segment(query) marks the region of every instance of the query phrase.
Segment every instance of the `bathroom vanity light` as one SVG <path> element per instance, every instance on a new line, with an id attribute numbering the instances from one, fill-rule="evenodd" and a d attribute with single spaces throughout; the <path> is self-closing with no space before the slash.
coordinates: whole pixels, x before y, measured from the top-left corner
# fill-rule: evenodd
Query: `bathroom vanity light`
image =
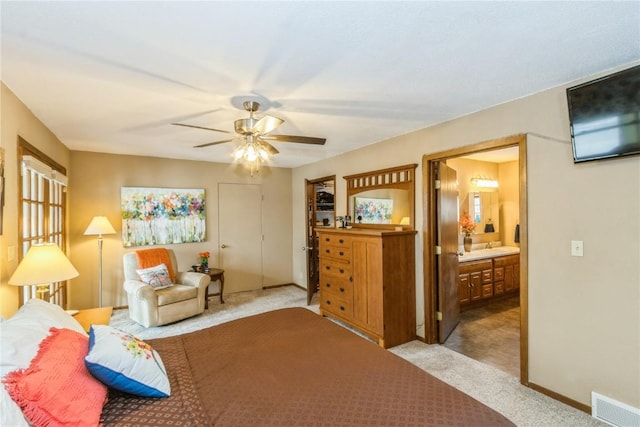
<path id="1" fill-rule="evenodd" d="M 471 178 L 471 183 L 472 185 L 477 187 L 494 188 L 498 188 L 498 181 L 496 180 L 492 180 L 479 177 L 473 177 L 475 178 Z"/>

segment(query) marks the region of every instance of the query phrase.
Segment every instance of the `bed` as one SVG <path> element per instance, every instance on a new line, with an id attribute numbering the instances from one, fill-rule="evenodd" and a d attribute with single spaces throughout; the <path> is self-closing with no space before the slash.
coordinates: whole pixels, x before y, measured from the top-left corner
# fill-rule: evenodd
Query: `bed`
<path id="1" fill-rule="evenodd" d="M 303 308 L 288 308 L 248 317 L 183 335 L 146 341 L 162 356 L 171 384 L 171 397 L 157 399 L 143 398 L 112 390 L 102 412 L 101 420 L 105 426 L 147 426 L 168 425 L 209 426 L 284 425 L 307 426 L 413 426 L 500 426 L 513 424 L 497 412 L 399 357 L 358 336 L 342 327 Z"/>
<path id="2" fill-rule="evenodd" d="M 49 425 L 55 420 L 59 425 L 150 426 L 439 426 L 505 426 L 514 424 L 495 411 L 406 361 L 347 329 L 304 308 L 287 308 L 247 317 L 187 334 L 145 341 L 110 326 L 93 325 L 89 336 L 77 321 L 58 306 L 32 298 L 10 319 L 0 322 L 0 373 L 4 387 L 0 387 L 0 425 L 22 426 Z"/>

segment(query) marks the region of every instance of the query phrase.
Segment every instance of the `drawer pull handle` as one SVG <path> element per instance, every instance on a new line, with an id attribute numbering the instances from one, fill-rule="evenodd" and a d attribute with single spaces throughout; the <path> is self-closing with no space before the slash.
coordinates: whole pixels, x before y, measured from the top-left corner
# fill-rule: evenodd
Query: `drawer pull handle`
<path id="1" fill-rule="evenodd" d="M 344 269 L 341 269 L 339 270 L 342 275 L 344 273 Z"/>
<path id="2" fill-rule="evenodd" d="M 327 305 L 331 305 L 331 301 L 329 300 L 327 300 L 326 303 Z"/>
<path id="3" fill-rule="evenodd" d="M 332 268 L 329 266 L 324 267 L 327 269 L 325 270 L 329 270 Z"/>
<path id="4" fill-rule="evenodd" d="M 339 254 L 340 256 L 344 256 L 344 252 L 340 251 Z"/>
<path id="5" fill-rule="evenodd" d="M 331 250 L 327 249 L 324 251 L 328 254 L 331 252 L 329 251 Z"/>
<path id="6" fill-rule="evenodd" d="M 325 240 L 326 242 L 330 242 L 330 238 L 326 237 Z"/>
<path id="7" fill-rule="evenodd" d="M 339 291 L 344 293 L 345 291 L 345 289 L 341 287 L 339 290 L 341 290 Z"/>
<path id="8" fill-rule="evenodd" d="M 343 244 L 341 243 L 344 243 L 344 241 L 345 240 L 341 239 L 340 238 L 339 243 Z"/>
<path id="9" fill-rule="evenodd" d="M 349 281 L 352 282 L 353 282 L 353 277 L 351 277 L 353 276 L 349 277 Z"/>
<path id="10" fill-rule="evenodd" d="M 326 286 L 328 288 L 330 288 L 332 285 L 330 283 L 326 283 L 325 287 Z"/>
<path id="11" fill-rule="evenodd" d="M 341 306 L 339 307 L 341 311 L 345 311 L 345 307 L 343 306 Z"/>

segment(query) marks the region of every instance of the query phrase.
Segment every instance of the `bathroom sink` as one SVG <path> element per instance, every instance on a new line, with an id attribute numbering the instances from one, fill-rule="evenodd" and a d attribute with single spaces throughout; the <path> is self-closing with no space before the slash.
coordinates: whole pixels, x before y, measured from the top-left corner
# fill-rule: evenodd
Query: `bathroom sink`
<path id="1" fill-rule="evenodd" d="M 459 255 L 458 258 L 459 262 L 462 262 L 475 260 L 495 257 L 514 254 L 518 254 L 520 251 L 519 247 L 503 246 L 487 249 L 472 250 L 471 252 L 464 252 L 464 255 Z"/>

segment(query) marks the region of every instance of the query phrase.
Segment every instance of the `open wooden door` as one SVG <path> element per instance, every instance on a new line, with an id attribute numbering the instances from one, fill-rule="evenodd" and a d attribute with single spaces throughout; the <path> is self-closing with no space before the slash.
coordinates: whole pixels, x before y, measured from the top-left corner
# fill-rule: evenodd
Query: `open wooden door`
<path id="1" fill-rule="evenodd" d="M 440 253 L 437 257 L 436 266 L 437 266 L 439 327 L 438 332 L 438 341 L 443 344 L 459 322 L 460 316 L 460 307 L 458 293 L 458 205 L 457 174 L 455 170 L 449 167 L 443 162 L 439 162 L 435 165 L 437 178 L 440 184 L 436 191 L 437 227 L 437 244 L 440 249 Z"/>
<path id="2" fill-rule="evenodd" d="M 319 278 L 318 261 L 318 246 L 316 240 L 315 225 L 315 184 L 309 180 L 305 180 L 306 184 L 306 205 L 307 209 L 306 224 L 306 230 L 307 274 L 307 305 L 309 305 L 314 294 L 318 289 Z"/>
<path id="3" fill-rule="evenodd" d="M 313 295 L 318 292 L 319 280 L 319 266 L 318 241 L 316 228 L 331 228 L 335 227 L 335 176 L 331 176 L 313 180 L 305 180 L 306 207 L 307 213 L 306 228 L 307 274 L 307 305 L 310 305 Z"/>

